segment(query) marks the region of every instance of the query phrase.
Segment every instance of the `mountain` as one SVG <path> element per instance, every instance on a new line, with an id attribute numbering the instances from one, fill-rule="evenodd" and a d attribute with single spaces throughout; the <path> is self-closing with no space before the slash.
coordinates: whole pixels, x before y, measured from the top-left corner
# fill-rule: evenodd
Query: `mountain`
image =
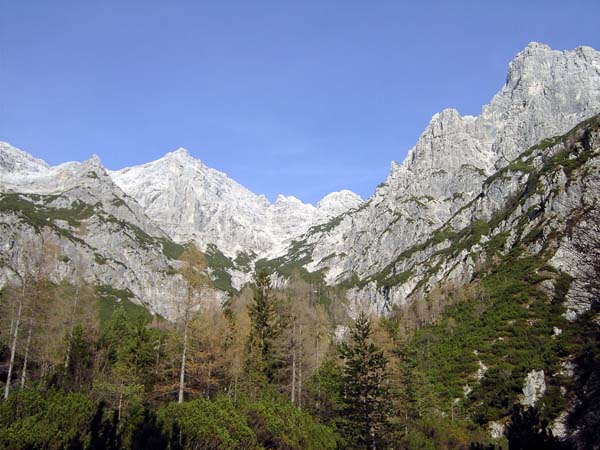
<path id="1" fill-rule="evenodd" d="M 77 265 L 87 267 L 87 279 L 116 298 L 133 300 L 166 317 L 173 318 L 177 315 L 177 300 L 183 293 L 183 282 L 175 272 L 178 256 L 183 250 L 182 245 L 193 239 L 206 253 L 209 266 L 217 290 L 208 297 L 220 301 L 226 293 L 238 288 L 252 279 L 252 260 L 261 255 L 275 254 L 294 238 L 301 235 L 310 227 L 359 205 L 363 200 L 351 191 L 332 192 L 315 206 L 281 195 L 273 205 L 263 196 L 256 195 L 218 171 L 207 167 L 182 149 L 169 153 L 159 160 L 140 166 L 113 172 L 107 171 L 96 156 L 82 163 L 70 162 L 53 167 L 6 143 L 0 143 L 0 219 L 6 232 L 0 240 L 2 251 L 0 285 L 15 279 L 27 270 L 27 258 L 18 249 L 34 244 L 38 231 L 56 241 L 64 258 L 52 269 L 57 278 L 75 280 Z"/>
<path id="2" fill-rule="evenodd" d="M 580 224 L 575 220 L 581 212 L 598 204 L 600 197 L 600 114 L 577 125 L 565 135 L 544 140 L 524 152 L 485 181 L 480 193 L 458 211 L 441 227 L 435 230 L 426 241 L 408 248 L 381 271 L 356 283 L 348 292 L 354 305 L 382 313 L 388 312 L 395 306 L 408 304 L 440 283 L 463 284 L 493 265 L 493 261 L 513 258 L 517 255 L 540 258 L 542 262 L 573 277 L 573 293 L 580 291 L 576 252 L 571 249 L 568 232 Z M 590 303 L 573 295 L 566 296 L 567 317 L 575 317 L 590 307 Z M 555 288 L 552 280 L 546 287 L 553 293 Z"/>
<path id="3" fill-rule="evenodd" d="M 149 217 L 175 240 L 179 242 L 194 240 L 203 248 L 212 243 L 228 257 L 235 259 L 239 254 L 265 256 L 278 254 L 290 241 L 306 232 L 309 227 L 323 222 L 338 214 L 359 206 L 362 201 L 359 196 L 349 191 L 328 194 L 316 207 L 304 203 L 292 196 L 279 196 L 273 205 L 263 195 L 256 195 L 221 172 L 206 166 L 200 161 L 190 156 L 186 149 L 178 149 L 153 162 L 116 171 L 110 173 L 115 183 L 142 206 Z"/>
<path id="4" fill-rule="evenodd" d="M 204 310 L 193 320 L 190 351 L 194 395 L 209 392 L 199 382 L 229 395 L 250 380 L 238 370 L 257 356 L 247 351 L 249 329 L 281 328 L 275 365 L 281 370 L 270 386 L 283 393 L 297 392 L 303 405 L 320 404 L 310 411 L 333 425 L 340 416 L 339 389 L 297 390 L 297 373 L 323 387 L 342 385 L 353 362 L 337 369 L 338 360 L 327 348 L 348 336 L 346 325 L 358 316 L 367 330 L 367 313 L 383 316 L 372 351 L 380 346 L 390 362 L 390 399 L 395 402 L 391 439 L 400 439 L 400 447 L 415 448 L 598 448 L 599 332 L 600 101 L 600 53 L 587 47 L 561 52 L 533 42 L 510 63 L 506 84 L 476 118 L 449 109 L 435 115 L 402 164 L 392 163 L 390 174 L 366 202 L 348 190 L 329 194 L 315 206 L 282 195 L 272 204 L 180 149 L 154 162 L 109 173 L 97 157 L 53 167 L 8 144 L 0 142 L 0 286 L 18 283 L 35 270 L 43 245 L 53 243 L 60 251 L 49 267 L 52 281 L 77 282 L 81 276 L 106 300 L 137 303 L 171 320 L 179 319 L 187 288 L 178 272 L 180 256 L 191 239 L 204 250 L 215 289 L 203 292 L 203 300 L 220 305 L 261 268 L 271 269 L 275 289 L 288 284 L 289 289 L 262 294 L 264 311 L 277 304 L 277 326 L 247 318 L 246 293 L 233 298 L 225 315 L 220 308 Z M 161 351 L 178 352 L 160 343 L 172 331 L 133 324 L 118 313 L 113 340 L 90 341 L 90 351 L 120 344 L 124 355 L 145 348 L 149 386 L 160 372 L 175 380 L 173 358 L 161 357 Z M 103 374 L 101 380 L 116 376 L 114 403 L 120 408 L 124 384 L 117 370 Z M 191 414 L 206 418 L 206 408 L 194 406 Z M 53 336 L 65 337 L 66 320 Z M 34 368 L 45 357 L 32 352 Z M 26 296 L 12 293 L 14 307 Z M 153 391 L 163 397 L 164 385 Z"/>
<path id="5" fill-rule="evenodd" d="M 600 53 L 589 47 L 580 47 L 572 51 L 556 51 L 543 44 L 531 43 L 510 63 L 506 83 L 477 117 L 461 116 L 456 110 L 448 109 L 434 115 L 429 124 L 402 164 L 392 163 L 389 176 L 361 206 L 319 227 L 314 227 L 289 247 L 287 254 L 277 260 L 292 262 L 301 253 L 303 267 L 310 272 L 321 272 L 328 284 L 336 284 L 356 278 L 362 280 L 374 278 L 410 248 L 427 241 L 435 230 L 440 228 L 459 211 L 482 194 L 486 179 L 509 164 L 517 155 L 544 139 L 565 133 L 580 122 L 600 112 Z M 357 294 L 373 304 L 384 304 L 384 295 L 370 285 Z M 398 294 L 393 301 L 405 302 L 405 295 Z"/>
<path id="6" fill-rule="evenodd" d="M 97 286 L 99 295 L 118 301 L 130 300 L 145 306 L 151 311 L 170 318 L 177 317 L 177 301 L 186 290 L 181 278 L 175 274 L 176 260 L 184 248 L 172 242 L 145 214 L 140 206 L 116 186 L 96 156 L 82 163 L 67 163 L 53 167 L 3 142 L 0 146 L 0 238 L 0 284 L 18 281 L 20 277 L 30 271 L 42 242 L 53 242 L 58 247 L 61 257 L 54 262 L 50 272 L 54 281 L 65 280 L 75 282 L 79 276 Z M 223 295 L 215 290 L 208 298 L 218 301 Z"/>
<path id="7" fill-rule="evenodd" d="M 475 202 L 483 202 L 480 211 L 471 213 L 474 221 L 489 217 L 506 206 L 505 202 L 523 179 L 514 186 L 493 184 L 495 191 L 488 191 L 489 180 L 520 162 L 514 158 L 532 146 L 565 132 L 600 111 L 600 53 L 585 46 L 571 51 L 557 51 L 533 42 L 510 63 L 506 83 L 477 117 L 465 116 L 450 108 L 434 116 L 402 164 L 393 162 L 387 180 L 378 186 L 373 196 L 364 202 L 350 190 L 329 194 L 314 207 L 293 197 L 279 196 L 275 203 L 253 193 L 224 174 L 203 164 L 182 148 L 150 163 L 111 172 L 104 169 L 96 156 L 83 163 L 67 163 L 53 167 L 7 144 L 0 144 L 0 165 L 1 219 L 8 232 L 2 237 L 3 280 L 14 279 L 24 268 L 16 243 L 32 238 L 37 230 L 53 234 L 70 261 L 82 251 L 98 284 L 122 290 L 130 298 L 172 318 L 178 293 L 183 286 L 175 273 L 176 258 L 186 242 L 193 240 L 205 251 L 216 288 L 231 292 L 251 280 L 255 267 L 268 267 L 286 278 L 295 268 L 314 279 L 323 279 L 327 284 L 351 286 L 348 297 L 381 312 L 410 301 L 417 287 L 426 286 L 423 261 L 404 258 L 433 240 L 469 228 L 470 220 L 456 221 Z M 58 263 L 56 273 L 72 273 L 72 263 Z"/>

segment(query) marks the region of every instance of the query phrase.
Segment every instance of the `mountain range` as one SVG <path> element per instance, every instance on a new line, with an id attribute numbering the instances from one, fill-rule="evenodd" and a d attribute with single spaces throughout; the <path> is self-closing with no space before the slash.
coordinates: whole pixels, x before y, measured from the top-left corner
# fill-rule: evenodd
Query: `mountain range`
<path id="1" fill-rule="evenodd" d="M 469 279 L 493 241 L 502 255 L 529 236 L 528 247 L 532 251 L 547 248 L 547 236 L 558 236 L 575 205 L 596 200 L 598 167 L 595 122 L 583 122 L 600 113 L 600 53 L 588 46 L 569 51 L 556 51 L 543 44 L 531 43 L 510 62 L 506 83 L 477 117 L 461 115 L 452 108 L 436 113 L 402 164 L 392 162 L 388 177 L 367 201 L 347 190 L 328 194 L 315 207 L 290 196 L 279 196 L 274 204 L 179 149 L 151 163 L 108 172 L 95 155 L 85 162 L 69 162 L 53 167 L 6 143 L 0 143 L 0 284 L 15 282 L 28 271 L 40 235 L 58 244 L 62 258 L 56 261 L 51 273 L 58 279 L 73 279 L 81 273 L 106 296 L 130 299 L 166 317 L 175 318 L 185 285 L 177 273 L 178 259 L 186 243 L 193 240 L 206 254 L 215 287 L 207 301 L 219 301 L 252 280 L 255 269 L 264 266 L 281 275 L 275 279 L 282 283 L 294 271 L 327 284 L 346 287 L 349 310 L 364 309 L 384 313 L 396 306 L 409 304 L 415 296 L 442 281 Z M 570 268 L 560 257 L 563 244 L 559 239 L 552 245 L 557 256 L 554 264 Z M 574 161 L 568 172 L 561 157 Z M 531 191 L 532 179 L 540 186 Z"/>

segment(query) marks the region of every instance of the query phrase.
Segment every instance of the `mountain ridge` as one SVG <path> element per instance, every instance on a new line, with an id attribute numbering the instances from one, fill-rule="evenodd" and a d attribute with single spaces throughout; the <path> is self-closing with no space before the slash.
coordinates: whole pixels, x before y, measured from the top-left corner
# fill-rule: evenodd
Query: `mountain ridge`
<path id="1" fill-rule="evenodd" d="M 293 196 L 279 196 L 274 203 L 250 191 L 222 172 L 208 167 L 180 147 L 155 161 L 115 171 L 106 171 L 97 157 L 82 163 L 66 163 L 53 167 L 5 144 L 0 144 L 0 189 L 5 193 L 57 195 L 66 194 L 71 203 L 102 204 L 102 211 L 142 231 L 147 237 L 132 236 L 136 244 L 153 243 L 148 247 L 153 255 L 166 245 L 172 248 L 193 240 L 207 253 L 213 276 L 222 290 L 238 289 L 251 280 L 255 266 L 269 267 L 283 275 L 281 268 L 299 268 L 330 285 L 351 284 L 350 301 L 374 305 L 378 312 L 385 311 L 380 305 L 406 302 L 419 280 L 413 279 L 414 286 L 405 285 L 412 278 L 395 268 L 395 261 L 408 250 L 432 239 L 452 217 L 482 195 L 487 179 L 515 162 L 515 158 L 529 147 L 553 136 L 562 134 L 600 110 L 600 53 L 586 46 L 570 51 L 557 51 L 533 42 L 510 62 L 506 83 L 477 116 L 462 116 L 451 107 L 435 114 L 401 165 L 392 161 L 388 177 L 365 202 L 347 189 L 327 195 L 316 206 L 305 204 Z M 97 227 L 96 243 L 110 242 L 112 229 Z M 392 271 L 397 288 L 390 297 L 391 283 L 378 284 L 376 279 L 389 281 L 388 268 Z M 174 270 L 168 258 L 157 263 L 165 273 Z M 165 292 L 152 292 L 152 308 Z M 131 289 L 138 301 L 144 289 Z M 131 281 L 116 280 L 121 289 Z M 125 225 L 123 239 L 132 240 Z M 113 248 L 109 258 L 120 260 Z M 180 288 L 170 287 L 169 296 Z M 495 206 L 490 204 L 489 215 Z"/>
<path id="2" fill-rule="evenodd" d="M 520 153 L 541 140 L 565 133 L 579 123 L 600 111 L 600 53 L 589 47 L 579 47 L 575 50 L 557 51 L 543 44 L 531 43 L 510 62 L 506 83 L 477 117 L 460 115 L 455 109 L 448 108 L 434 116 L 401 165 L 393 161 L 388 177 L 362 206 L 326 229 L 310 232 L 288 251 L 289 256 L 301 247 L 311 260 L 303 266 L 309 271 L 322 271 L 328 284 L 336 284 L 354 277 L 365 278 L 378 272 L 412 245 L 425 241 L 433 231 L 479 194 L 486 178 L 505 166 Z"/>

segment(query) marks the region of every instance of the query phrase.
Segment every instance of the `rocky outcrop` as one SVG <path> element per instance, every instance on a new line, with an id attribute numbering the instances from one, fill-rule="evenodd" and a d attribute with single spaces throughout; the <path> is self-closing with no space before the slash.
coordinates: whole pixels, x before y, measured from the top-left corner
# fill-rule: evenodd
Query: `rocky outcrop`
<path id="1" fill-rule="evenodd" d="M 403 306 L 439 282 L 461 283 L 470 280 L 477 266 L 482 264 L 496 251 L 505 256 L 514 248 L 525 245 L 530 254 L 547 253 L 552 266 L 572 276 L 577 286 L 578 266 L 574 263 L 578 257 L 573 251 L 565 234 L 567 223 L 583 206 L 600 203 L 600 116 L 596 116 L 579 125 L 564 136 L 549 140 L 531 148 L 485 181 L 479 195 L 457 212 L 443 225 L 437 228 L 425 242 L 408 248 L 382 270 L 370 276 L 357 280 L 348 292 L 351 309 L 366 309 L 383 315 L 394 305 Z M 591 302 L 580 295 L 572 296 L 570 291 L 566 298 L 567 314 L 574 316 L 590 307 Z"/>
<path id="2" fill-rule="evenodd" d="M 523 397 L 521 404 L 528 407 L 534 407 L 539 399 L 542 398 L 546 391 L 546 385 L 543 370 L 537 371 L 532 369 L 527 375 L 523 389 Z"/>
<path id="3" fill-rule="evenodd" d="M 434 230 L 441 226 L 462 208 L 481 194 L 485 180 L 531 146 L 547 138 L 565 133 L 580 122 L 600 112 L 600 53 L 589 47 L 580 47 L 572 51 L 555 51 L 542 44 L 532 43 L 510 63 L 506 84 L 477 117 L 461 116 L 456 110 L 448 109 L 436 114 L 402 164 L 393 163 L 388 178 L 361 207 L 335 219 L 325 226 L 311 229 L 299 242 L 311 256 L 307 270 L 327 270 L 326 281 L 331 285 L 356 276 L 363 280 L 381 271 L 410 247 L 426 241 Z"/>

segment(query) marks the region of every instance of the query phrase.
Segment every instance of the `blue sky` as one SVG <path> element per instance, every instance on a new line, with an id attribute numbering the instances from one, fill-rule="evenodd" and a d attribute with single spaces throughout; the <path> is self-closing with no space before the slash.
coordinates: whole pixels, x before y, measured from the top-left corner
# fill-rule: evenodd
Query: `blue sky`
<path id="1" fill-rule="evenodd" d="M 0 14 L 0 138 L 51 163 L 86 159 L 95 152 L 111 170 L 160 158 L 164 153 L 183 146 L 208 165 L 224 172 L 253 191 L 273 199 L 280 192 L 314 203 L 330 191 L 348 188 L 367 198 L 387 175 L 391 160 L 402 161 L 434 113 L 450 106 L 464 114 L 477 114 L 504 83 L 508 62 L 531 41 L 544 42 L 557 49 L 571 49 L 581 44 L 600 48 L 600 1 L 456 2 L 346 1 L 90 1 L 4 1 Z"/>

